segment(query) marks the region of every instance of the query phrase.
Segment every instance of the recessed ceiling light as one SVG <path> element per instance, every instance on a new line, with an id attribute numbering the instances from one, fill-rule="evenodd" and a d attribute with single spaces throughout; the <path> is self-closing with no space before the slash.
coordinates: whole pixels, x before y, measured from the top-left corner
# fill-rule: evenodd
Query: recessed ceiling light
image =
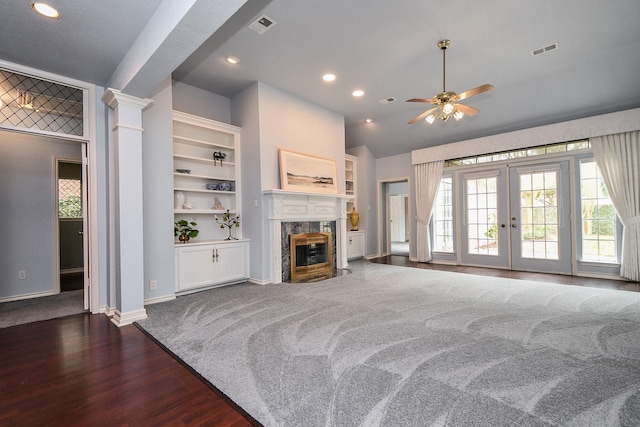
<path id="1" fill-rule="evenodd" d="M 60 13 L 55 9 L 49 5 L 45 3 L 37 2 L 33 2 L 35 3 L 31 3 L 31 8 L 42 15 L 51 18 L 60 18 Z"/>
<path id="2" fill-rule="evenodd" d="M 359 89 L 354 91 L 353 90 L 352 95 L 355 97 L 361 97 L 363 96 L 365 92 L 362 90 Z"/>
<path id="3" fill-rule="evenodd" d="M 336 75 L 331 73 L 326 73 L 328 74 L 324 74 L 322 78 L 323 78 L 323 80 L 327 82 L 331 82 L 335 80 L 336 79 Z"/>
<path id="4" fill-rule="evenodd" d="M 365 123 L 374 123 L 375 120 L 372 118 L 366 118 L 365 121 Z"/>
<path id="5" fill-rule="evenodd" d="M 226 56 L 225 59 L 228 63 L 233 64 L 238 64 L 240 61 L 238 57 L 229 55 L 230 56 Z"/>

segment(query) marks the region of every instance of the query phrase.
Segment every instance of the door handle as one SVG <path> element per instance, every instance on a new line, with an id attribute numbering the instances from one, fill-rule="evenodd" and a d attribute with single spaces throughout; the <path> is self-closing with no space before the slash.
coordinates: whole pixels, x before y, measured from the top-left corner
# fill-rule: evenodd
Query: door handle
<path id="1" fill-rule="evenodd" d="M 505 224 L 501 224 L 501 228 L 505 228 L 507 226 Z"/>
<path id="2" fill-rule="evenodd" d="M 78 235 L 83 235 L 84 234 L 83 230 L 79 230 L 81 231 L 78 231 Z"/>
<path id="3" fill-rule="evenodd" d="M 513 228 L 517 228 L 517 224 L 512 224 L 511 227 Z"/>

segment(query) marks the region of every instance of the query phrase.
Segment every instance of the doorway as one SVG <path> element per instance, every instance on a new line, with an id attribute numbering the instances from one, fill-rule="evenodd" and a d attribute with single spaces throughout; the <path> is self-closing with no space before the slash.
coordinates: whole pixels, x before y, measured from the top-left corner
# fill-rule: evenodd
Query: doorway
<path id="1" fill-rule="evenodd" d="M 409 256 L 410 238 L 410 212 L 409 183 L 408 178 L 401 178 L 392 180 L 380 182 L 380 200 L 384 200 L 383 207 L 381 214 L 381 253 L 384 255 L 392 255 Z"/>
<path id="2" fill-rule="evenodd" d="M 82 164 L 78 161 L 57 159 L 57 173 L 56 180 L 57 184 L 58 216 L 58 257 L 60 292 L 84 289 L 83 273 L 84 269 L 83 244 L 84 224 L 83 216 L 82 177 Z"/>
<path id="3" fill-rule="evenodd" d="M 460 181 L 463 212 L 461 230 L 461 264 L 477 265 L 528 271 L 540 271 L 567 274 L 572 273 L 571 252 L 570 195 L 569 160 L 516 166 L 504 166 L 475 172 L 463 173 Z"/>

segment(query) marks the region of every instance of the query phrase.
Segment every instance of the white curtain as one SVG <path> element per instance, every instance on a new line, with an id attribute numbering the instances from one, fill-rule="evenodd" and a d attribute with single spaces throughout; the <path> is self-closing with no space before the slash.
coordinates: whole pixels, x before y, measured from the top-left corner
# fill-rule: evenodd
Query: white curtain
<path id="1" fill-rule="evenodd" d="M 623 226 L 623 237 L 620 275 L 630 280 L 640 281 L 640 170 L 640 131 L 633 131 L 619 134 L 590 138 L 591 145 L 595 160 L 601 172 L 610 196 Z"/>
<path id="2" fill-rule="evenodd" d="M 417 214 L 416 218 L 417 226 L 417 262 L 426 262 L 431 261 L 432 255 L 431 240 L 429 230 L 429 223 L 438 189 L 444 165 L 444 161 L 433 162 L 414 165 L 415 177 L 416 199 L 416 205 Z"/>

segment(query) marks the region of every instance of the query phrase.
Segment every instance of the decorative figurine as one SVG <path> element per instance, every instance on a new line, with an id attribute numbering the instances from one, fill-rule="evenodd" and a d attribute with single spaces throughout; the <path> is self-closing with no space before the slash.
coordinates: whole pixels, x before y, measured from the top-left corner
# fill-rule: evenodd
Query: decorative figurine
<path id="1" fill-rule="evenodd" d="M 217 196 L 215 197 L 214 198 L 214 204 L 212 209 L 217 210 L 224 210 L 224 206 L 222 204 L 219 200 Z"/>
<path id="2" fill-rule="evenodd" d="M 231 232 L 232 227 L 240 227 L 240 218 L 238 215 L 234 216 L 230 213 L 229 209 L 227 209 L 225 215 L 223 213 L 222 222 L 219 221 L 217 215 L 214 216 L 215 220 L 220 226 L 221 229 L 228 228 L 229 234 L 225 240 L 237 240 L 239 239 L 232 237 Z"/>
<path id="3" fill-rule="evenodd" d="M 214 152 L 213 155 L 214 167 L 217 163 L 217 161 L 220 161 L 220 165 L 222 166 L 222 162 L 226 157 L 226 153 L 225 153 L 221 151 L 216 151 L 218 152 Z"/>

